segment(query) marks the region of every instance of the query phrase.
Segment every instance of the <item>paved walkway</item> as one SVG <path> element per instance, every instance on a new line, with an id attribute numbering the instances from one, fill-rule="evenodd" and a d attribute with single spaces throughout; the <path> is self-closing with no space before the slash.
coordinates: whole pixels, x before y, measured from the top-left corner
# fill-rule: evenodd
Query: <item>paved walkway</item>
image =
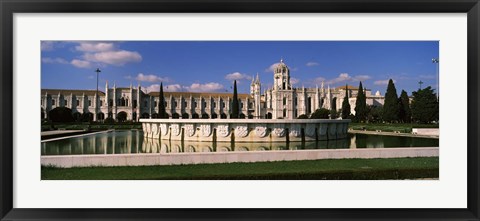
<path id="1" fill-rule="evenodd" d="M 74 133 L 83 132 L 83 130 L 55 130 L 51 131 L 45 131 L 41 132 L 41 136 L 45 136 L 58 135 L 66 135 Z"/>
<path id="2" fill-rule="evenodd" d="M 369 131 L 363 130 L 348 130 L 348 133 L 359 134 L 379 135 L 396 136 L 412 137 L 427 138 L 439 138 L 439 136 L 431 135 L 424 135 L 418 134 L 404 133 L 386 132 Z"/>

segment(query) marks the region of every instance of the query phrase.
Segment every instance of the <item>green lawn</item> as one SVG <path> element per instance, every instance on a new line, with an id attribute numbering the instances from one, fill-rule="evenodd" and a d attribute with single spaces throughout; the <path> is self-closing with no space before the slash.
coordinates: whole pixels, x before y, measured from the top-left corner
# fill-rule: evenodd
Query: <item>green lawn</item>
<path id="1" fill-rule="evenodd" d="M 279 180 L 283 179 L 346 180 L 403 179 L 428 178 L 438 178 L 439 170 L 439 157 L 429 157 L 427 158 L 404 158 L 382 159 L 344 159 L 304 161 L 293 161 L 271 162 L 215 164 L 189 165 L 157 166 L 117 167 L 58 168 L 50 167 L 41 167 L 41 174 L 42 180 L 159 180 L 163 179 L 170 180 L 178 179 L 182 180 L 199 179 L 246 180 L 244 179 L 274 179 Z"/>
<path id="2" fill-rule="evenodd" d="M 350 123 L 348 128 L 355 130 L 362 130 L 364 129 L 368 131 L 373 131 L 380 130 L 386 132 L 401 131 L 399 132 L 406 133 L 411 133 L 413 127 L 414 128 L 437 128 L 440 126 L 437 124 L 406 124 L 396 123 L 392 124 L 380 123 Z"/>

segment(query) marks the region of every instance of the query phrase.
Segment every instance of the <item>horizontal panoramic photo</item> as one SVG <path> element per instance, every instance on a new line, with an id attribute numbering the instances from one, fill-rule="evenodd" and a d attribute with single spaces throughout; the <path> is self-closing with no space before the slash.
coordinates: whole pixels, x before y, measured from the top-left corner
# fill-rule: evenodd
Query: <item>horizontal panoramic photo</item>
<path id="1" fill-rule="evenodd" d="M 368 180 L 439 179 L 439 41 L 41 41 L 41 180 L 280 180 Z"/>

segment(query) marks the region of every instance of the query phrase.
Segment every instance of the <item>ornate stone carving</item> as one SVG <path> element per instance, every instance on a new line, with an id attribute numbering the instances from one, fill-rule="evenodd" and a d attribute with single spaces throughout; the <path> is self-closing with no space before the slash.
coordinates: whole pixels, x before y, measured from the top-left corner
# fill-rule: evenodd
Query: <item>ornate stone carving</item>
<path id="1" fill-rule="evenodd" d="M 248 134 L 248 128 L 247 124 L 240 124 L 235 126 L 235 136 L 238 137 L 246 137 Z"/>
<path id="2" fill-rule="evenodd" d="M 257 126 L 256 124 L 255 131 L 257 136 L 260 137 L 265 137 L 267 134 L 267 126 L 266 128 L 265 124 L 258 124 Z"/>
<path id="3" fill-rule="evenodd" d="M 204 124 L 200 125 L 200 130 L 203 137 L 207 137 L 211 135 L 211 125 L 209 124 Z"/>
<path id="4" fill-rule="evenodd" d="M 218 136 L 227 137 L 229 134 L 229 128 L 228 124 L 221 124 L 217 125 L 217 134 Z"/>
<path id="5" fill-rule="evenodd" d="M 319 127 L 318 134 L 321 135 L 326 135 L 328 126 L 328 124 L 320 124 Z"/>
<path id="6" fill-rule="evenodd" d="M 278 137 L 283 137 L 285 134 L 285 129 L 283 125 L 284 124 L 276 124 L 274 125 L 273 134 L 276 135 Z"/>
<path id="7" fill-rule="evenodd" d="M 150 127 L 150 123 L 146 123 L 145 125 L 146 129 L 146 133 L 149 134 L 151 133 Z"/>
<path id="8" fill-rule="evenodd" d="M 159 133 L 158 129 L 158 125 L 156 124 L 152 124 L 151 127 L 152 135 L 154 138 L 158 138 L 158 131 Z"/>
<path id="9" fill-rule="evenodd" d="M 187 124 L 184 126 L 185 130 L 185 134 L 190 137 L 192 137 L 195 133 L 195 128 L 193 124 Z"/>
<path id="10" fill-rule="evenodd" d="M 173 124 L 170 126 L 172 135 L 177 136 L 180 134 L 180 128 L 178 124 Z"/>
<path id="11" fill-rule="evenodd" d="M 301 128 L 299 124 L 292 124 L 290 128 L 289 132 L 291 136 L 300 137 L 301 135 Z"/>
<path id="12" fill-rule="evenodd" d="M 166 136 L 168 132 L 168 129 L 167 124 L 160 124 L 159 129 L 160 127 L 161 134 L 164 136 Z"/>
<path id="13" fill-rule="evenodd" d="M 315 137 L 315 125 L 311 124 L 307 124 L 306 127 L 305 131 L 305 135 L 311 137 Z"/>

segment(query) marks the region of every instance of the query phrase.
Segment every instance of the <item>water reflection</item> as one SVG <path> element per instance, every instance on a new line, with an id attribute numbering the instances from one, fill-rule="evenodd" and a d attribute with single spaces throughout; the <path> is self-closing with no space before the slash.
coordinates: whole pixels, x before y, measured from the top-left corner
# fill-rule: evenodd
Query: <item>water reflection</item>
<path id="1" fill-rule="evenodd" d="M 285 143 L 281 142 L 271 143 L 227 143 L 219 142 L 215 143 L 209 142 L 199 142 L 161 141 L 153 139 L 147 139 L 143 137 L 143 131 L 131 130 L 133 131 L 116 131 L 60 140 L 45 142 L 41 142 L 41 155 L 71 155 L 94 154 L 124 154 L 147 153 L 160 153 L 164 154 L 171 153 L 217 152 L 242 151 L 260 151 L 283 150 L 332 149 L 378 148 L 401 147 L 434 147 L 439 145 L 439 139 L 371 135 L 357 134 L 349 134 L 348 139 L 312 142 L 295 142 Z"/>

